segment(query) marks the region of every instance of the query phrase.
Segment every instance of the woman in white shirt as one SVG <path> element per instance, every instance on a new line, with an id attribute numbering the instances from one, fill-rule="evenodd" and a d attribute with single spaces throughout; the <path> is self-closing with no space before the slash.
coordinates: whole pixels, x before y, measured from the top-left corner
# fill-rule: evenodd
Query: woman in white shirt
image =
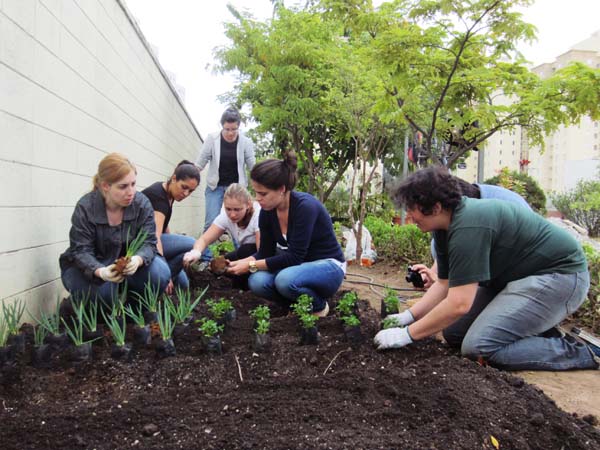
<path id="1" fill-rule="evenodd" d="M 186 267 L 200 259 L 203 251 L 226 232 L 230 235 L 234 244 L 235 250 L 224 256 L 229 262 L 245 258 L 256 253 L 259 243 L 259 235 L 258 220 L 260 209 L 259 203 L 253 201 L 249 192 L 241 184 L 233 183 L 227 189 L 224 194 L 223 207 L 220 213 L 209 227 L 195 242 L 192 250 L 185 254 L 183 260 Z"/>

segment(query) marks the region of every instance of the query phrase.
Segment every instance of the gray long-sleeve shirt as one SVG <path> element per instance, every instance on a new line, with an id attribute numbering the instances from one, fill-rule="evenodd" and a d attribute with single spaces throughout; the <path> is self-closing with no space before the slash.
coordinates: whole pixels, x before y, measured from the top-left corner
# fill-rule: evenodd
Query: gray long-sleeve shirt
<path id="1" fill-rule="evenodd" d="M 124 211 L 122 223 L 113 227 L 109 223 L 103 197 L 99 191 L 93 191 L 83 196 L 78 202 L 71 218 L 72 225 L 69 234 L 70 246 L 59 258 L 60 267 L 62 271 L 74 266 L 80 269 L 86 278 L 99 283 L 103 281 L 94 276 L 95 270 L 113 263 L 118 258 L 124 255 L 127 242 L 133 240 L 141 229 L 145 229 L 149 233 L 145 243 L 137 253 L 143 260 L 145 265 L 149 265 L 157 254 L 154 215 L 154 211 L 147 197 L 137 191 L 133 201 Z"/>

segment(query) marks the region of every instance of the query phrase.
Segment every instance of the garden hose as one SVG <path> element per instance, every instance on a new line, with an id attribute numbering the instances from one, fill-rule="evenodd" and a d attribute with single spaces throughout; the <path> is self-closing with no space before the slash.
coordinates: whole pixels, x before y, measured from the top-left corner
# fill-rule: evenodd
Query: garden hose
<path id="1" fill-rule="evenodd" d="M 345 277 L 351 276 L 364 278 L 370 281 L 348 280 L 347 277 L 344 281 L 348 283 L 360 284 L 364 284 L 369 285 L 370 289 L 376 294 L 382 297 L 385 297 L 385 294 L 378 291 L 374 288 L 374 286 L 391 289 L 397 291 L 423 292 L 422 290 L 413 288 L 400 288 L 392 286 L 380 284 L 374 282 L 373 278 L 365 275 L 347 272 Z"/>

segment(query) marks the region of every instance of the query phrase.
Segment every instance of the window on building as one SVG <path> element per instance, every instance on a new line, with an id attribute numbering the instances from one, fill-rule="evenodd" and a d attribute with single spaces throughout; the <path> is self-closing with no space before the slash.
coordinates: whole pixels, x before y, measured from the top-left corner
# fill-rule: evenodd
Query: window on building
<path id="1" fill-rule="evenodd" d="M 513 147 L 515 144 L 515 140 L 513 140 L 512 143 Z"/>
<path id="2" fill-rule="evenodd" d="M 500 143 L 500 144 L 501 146 L 503 142 L 501 139 L 499 143 Z"/>

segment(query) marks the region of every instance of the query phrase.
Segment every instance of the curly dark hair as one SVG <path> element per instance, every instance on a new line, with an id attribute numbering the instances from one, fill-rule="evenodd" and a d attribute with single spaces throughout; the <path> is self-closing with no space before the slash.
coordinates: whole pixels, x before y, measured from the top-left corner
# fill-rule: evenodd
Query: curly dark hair
<path id="1" fill-rule="evenodd" d="M 446 168 L 438 166 L 433 166 L 418 171 L 412 174 L 405 180 L 400 183 L 393 194 L 393 199 L 398 207 L 406 206 L 409 209 L 418 208 L 423 215 L 432 215 L 435 204 L 439 202 L 444 209 L 453 211 L 461 202 L 462 192 L 461 188 L 456 178 L 449 174 Z"/>

